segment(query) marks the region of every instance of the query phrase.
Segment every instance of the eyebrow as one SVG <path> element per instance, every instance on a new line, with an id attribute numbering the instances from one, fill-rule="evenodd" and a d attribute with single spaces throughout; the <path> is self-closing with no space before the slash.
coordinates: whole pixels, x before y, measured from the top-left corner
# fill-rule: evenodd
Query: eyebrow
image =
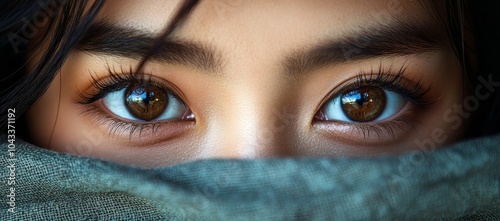
<path id="1" fill-rule="evenodd" d="M 444 45 L 444 37 L 438 26 L 428 22 L 422 22 L 401 20 L 377 26 L 357 28 L 354 32 L 346 34 L 342 37 L 325 41 L 313 48 L 296 50 L 291 53 L 280 63 L 285 74 L 293 78 L 323 67 L 345 62 L 388 56 L 400 56 L 425 53 L 442 49 Z M 132 28 L 118 26 L 102 21 L 98 21 L 92 25 L 76 46 L 78 50 L 100 54 L 141 59 L 149 52 L 157 39 L 153 34 Z M 172 39 L 164 39 L 160 47 L 155 49 L 151 59 L 157 61 L 190 66 L 213 73 L 222 73 L 223 67 L 222 55 L 207 45 Z"/>
<path id="2" fill-rule="evenodd" d="M 190 66 L 210 72 L 217 73 L 221 72 L 222 68 L 222 56 L 213 49 L 205 45 L 198 44 L 191 42 L 174 39 L 164 39 L 160 47 L 151 51 L 152 47 L 159 38 L 151 34 L 137 29 L 126 27 L 122 27 L 101 21 L 98 21 L 90 27 L 75 47 L 77 50 L 99 54 L 114 56 L 126 57 L 136 59 L 141 59 L 148 53 L 153 52 L 151 59 L 157 61 Z"/>
<path id="3" fill-rule="evenodd" d="M 348 34 L 341 38 L 325 41 L 318 46 L 308 50 L 298 50 L 291 53 L 282 63 L 284 72 L 289 76 L 296 77 L 320 68 L 327 66 L 345 62 L 369 59 L 385 56 L 401 56 L 426 53 L 439 50 L 444 47 L 444 36 L 438 26 L 428 22 L 407 21 L 403 20 L 374 27 L 365 28 L 367 27 L 358 28 L 354 33 Z"/>

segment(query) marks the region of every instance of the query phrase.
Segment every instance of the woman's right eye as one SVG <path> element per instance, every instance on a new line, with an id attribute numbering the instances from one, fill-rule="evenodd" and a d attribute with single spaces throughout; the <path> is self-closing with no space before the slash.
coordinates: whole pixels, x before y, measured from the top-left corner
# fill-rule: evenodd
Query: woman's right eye
<path id="1" fill-rule="evenodd" d="M 191 120 L 195 118 L 192 113 L 185 103 L 170 92 L 160 87 L 144 83 L 137 84 L 132 84 L 127 87 L 120 90 L 109 93 L 102 98 L 102 102 L 105 108 L 113 114 L 121 118 L 134 121 L 146 121 L 183 120 Z"/>

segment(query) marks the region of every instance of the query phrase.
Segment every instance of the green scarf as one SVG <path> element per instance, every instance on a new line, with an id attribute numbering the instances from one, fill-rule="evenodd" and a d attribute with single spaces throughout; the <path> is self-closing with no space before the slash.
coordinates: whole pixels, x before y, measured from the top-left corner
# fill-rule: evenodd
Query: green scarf
<path id="1" fill-rule="evenodd" d="M 369 158 L 299 158 L 240 160 L 204 160 L 155 169 L 145 169 L 121 165 L 90 158 L 53 152 L 18 141 L 10 157 L 8 142 L 3 141 L 0 147 L 2 155 L 0 159 L 2 167 L 0 191 L 3 197 L 0 213 L 0 220 L 500 220 L 500 135 L 468 141 L 437 150 L 419 150 L 404 155 Z"/>

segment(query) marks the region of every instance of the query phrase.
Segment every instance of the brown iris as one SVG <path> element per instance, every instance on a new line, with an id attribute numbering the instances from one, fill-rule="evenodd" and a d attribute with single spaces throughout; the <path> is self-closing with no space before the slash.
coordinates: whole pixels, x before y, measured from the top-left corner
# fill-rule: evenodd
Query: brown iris
<path id="1" fill-rule="evenodd" d="M 381 88 L 372 86 L 364 86 L 357 89 L 348 92 L 342 95 L 341 100 L 342 109 L 348 118 L 354 121 L 363 122 L 373 121 L 374 120 L 381 115 L 385 108 L 386 104 L 386 96 L 384 92 Z"/>
<path id="2" fill-rule="evenodd" d="M 134 116 L 142 120 L 149 121 L 154 119 L 158 117 L 163 113 L 166 108 L 168 104 L 168 93 L 164 90 L 155 86 L 151 85 L 143 84 L 137 85 L 132 85 L 127 88 L 125 94 L 125 100 L 126 106 L 129 112 Z"/>

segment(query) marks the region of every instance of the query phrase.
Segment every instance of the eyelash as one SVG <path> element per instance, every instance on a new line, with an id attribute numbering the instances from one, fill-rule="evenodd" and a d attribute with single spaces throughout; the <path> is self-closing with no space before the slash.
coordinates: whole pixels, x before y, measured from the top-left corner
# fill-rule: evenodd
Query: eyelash
<path id="1" fill-rule="evenodd" d="M 145 76 L 152 76 L 149 74 L 139 74 L 135 75 L 133 70 L 125 71 L 122 68 L 119 74 L 114 70 L 108 67 L 107 69 L 109 77 L 104 80 L 97 80 L 93 75 L 91 78 L 91 83 L 94 88 L 97 89 L 97 93 L 85 93 L 79 92 L 79 96 L 82 98 L 83 102 L 78 103 L 85 104 L 89 104 L 94 102 L 105 97 L 109 93 L 117 91 L 129 86 L 130 85 L 135 83 L 138 84 L 146 84 L 158 87 L 166 91 L 171 95 L 177 98 L 180 97 L 171 91 L 176 91 L 169 86 L 168 86 L 157 81 L 151 80 L 151 78 L 146 79 Z"/>
<path id="2" fill-rule="evenodd" d="M 120 120 L 105 113 L 99 108 L 94 105 L 89 105 L 103 98 L 108 94 L 125 88 L 132 84 L 146 84 L 158 87 L 166 91 L 171 95 L 184 102 L 184 99 L 179 98 L 179 96 L 172 91 L 177 91 L 171 87 L 147 77 L 152 75 L 140 73 L 136 75 L 132 68 L 127 71 L 121 68 L 119 73 L 107 66 L 108 77 L 104 80 L 98 80 L 93 74 L 91 77 L 91 85 L 95 88 L 96 92 L 93 93 L 89 93 L 78 91 L 77 92 L 82 101 L 76 103 L 84 105 L 89 108 L 88 109 L 85 114 L 89 114 L 93 117 L 96 117 L 98 124 L 109 124 L 108 131 L 110 135 L 119 132 L 129 132 L 129 137 L 131 138 L 133 134 L 138 132 L 140 134 L 146 129 L 151 129 L 153 133 L 166 123 L 175 123 L 170 121 L 160 122 L 133 122 Z"/>
<path id="3" fill-rule="evenodd" d="M 424 99 L 425 95 L 432 89 L 432 85 L 431 85 L 424 89 L 424 87 L 420 79 L 414 83 L 405 80 L 406 65 L 402 67 L 395 72 L 391 71 L 394 68 L 384 69 L 382 64 L 377 71 L 373 69 L 368 72 L 361 71 L 356 77 L 356 79 L 353 83 L 339 91 L 335 94 L 338 95 L 359 88 L 363 86 L 377 86 L 384 89 L 396 92 L 415 105 L 419 107 L 424 108 L 431 104 L 436 101 L 429 102 Z"/>
<path id="4" fill-rule="evenodd" d="M 356 76 L 354 82 L 333 92 L 323 100 L 321 107 L 328 101 L 333 98 L 349 91 L 365 86 L 375 86 L 398 93 L 405 99 L 414 105 L 420 111 L 425 110 L 437 100 L 429 102 L 424 96 L 431 90 L 432 84 L 425 89 L 420 79 L 414 83 L 405 80 L 406 65 L 395 72 L 390 70 L 394 68 L 384 69 L 381 64 L 378 69 L 373 69 L 368 72 L 362 71 Z M 120 90 L 134 83 L 143 83 L 156 86 L 167 91 L 174 97 L 179 98 L 171 87 L 149 78 L 145 79 L 146 74 L 141 74 L 135 75 L 132 69 L 125 71 L 122 68 L 120 74 L 109 67 L 107 68 L 109 77 L 104 80 L 98 80 L 92 75 L 91 82 L 92 86 L 98 91 L 94 93 L 84 93 L 77 91 L 82 100 L 79 104 L 88 105 L 103 98 L 109 93 Z M 156 130 L 163 124 L 172 122 L 129 122 L 120 120 L 106 114 L 96 106 L 91 105 L 88 113 L 102 115 L 99 119 L 99 123 L 107 123 L 109 126 L 108 130 L 110 134 L 129 131 L 130 137 L 137 132 L 141 133 L 146 129 Z M 362 132 L 365 138 L 373 131 L 379 138 L 384 130 L 395 138 L 394 129 L 398 129 L 403 130 L 405 125 L 415 128 L 421 124 L 418 120 L 405 114 L 402 115 L 390 121 L 383 121 L 372 123 L 343 123 L 349 124 L 352 128 Z"/>
<path id="5" fill-rule="evenodd" d="M 426 110 L 438 100 L 428 100 L 430 99 L 425 97 L 432 88 L 432 84 L 424 88 L 424 86 L 420 79 L 414 83 L 406 80 L 405 75 L 407 66 L 404 65 L 396 71 L 391 71 L 394 69 L 392 66 L 385 70 L 381 64 L 378 69 L 373 69 L 367 72 L 363 71 L 358 73 L 353 83 L 343 87 L 339 90 L 335 90 L 322 101 L 320 108 L 322 108 L 325 103 L 335 97 L 364 86 L 374 86 L 395 92 L 414 105 L 414 109 L 411 111 L 421 112 Z M 371 132 L 375 133 L 377 137 L 381 137 L 384 130 L 394 138 L 396 138 L 394 131 L 396 129 L 404 130 L 406 125 L 415 130 L 418 126 L 422 126 L 421 122 L 408 114 L 410 113 L 405 113 L 392 120 L 388 121 L 361 123 L 351 123 L 331 121 L 337 123 L 349 124 L 354 130 L 362 131 L 364 138 L 368 138 Z M 405 112 L 412 112 L 408 110 Z"/>

